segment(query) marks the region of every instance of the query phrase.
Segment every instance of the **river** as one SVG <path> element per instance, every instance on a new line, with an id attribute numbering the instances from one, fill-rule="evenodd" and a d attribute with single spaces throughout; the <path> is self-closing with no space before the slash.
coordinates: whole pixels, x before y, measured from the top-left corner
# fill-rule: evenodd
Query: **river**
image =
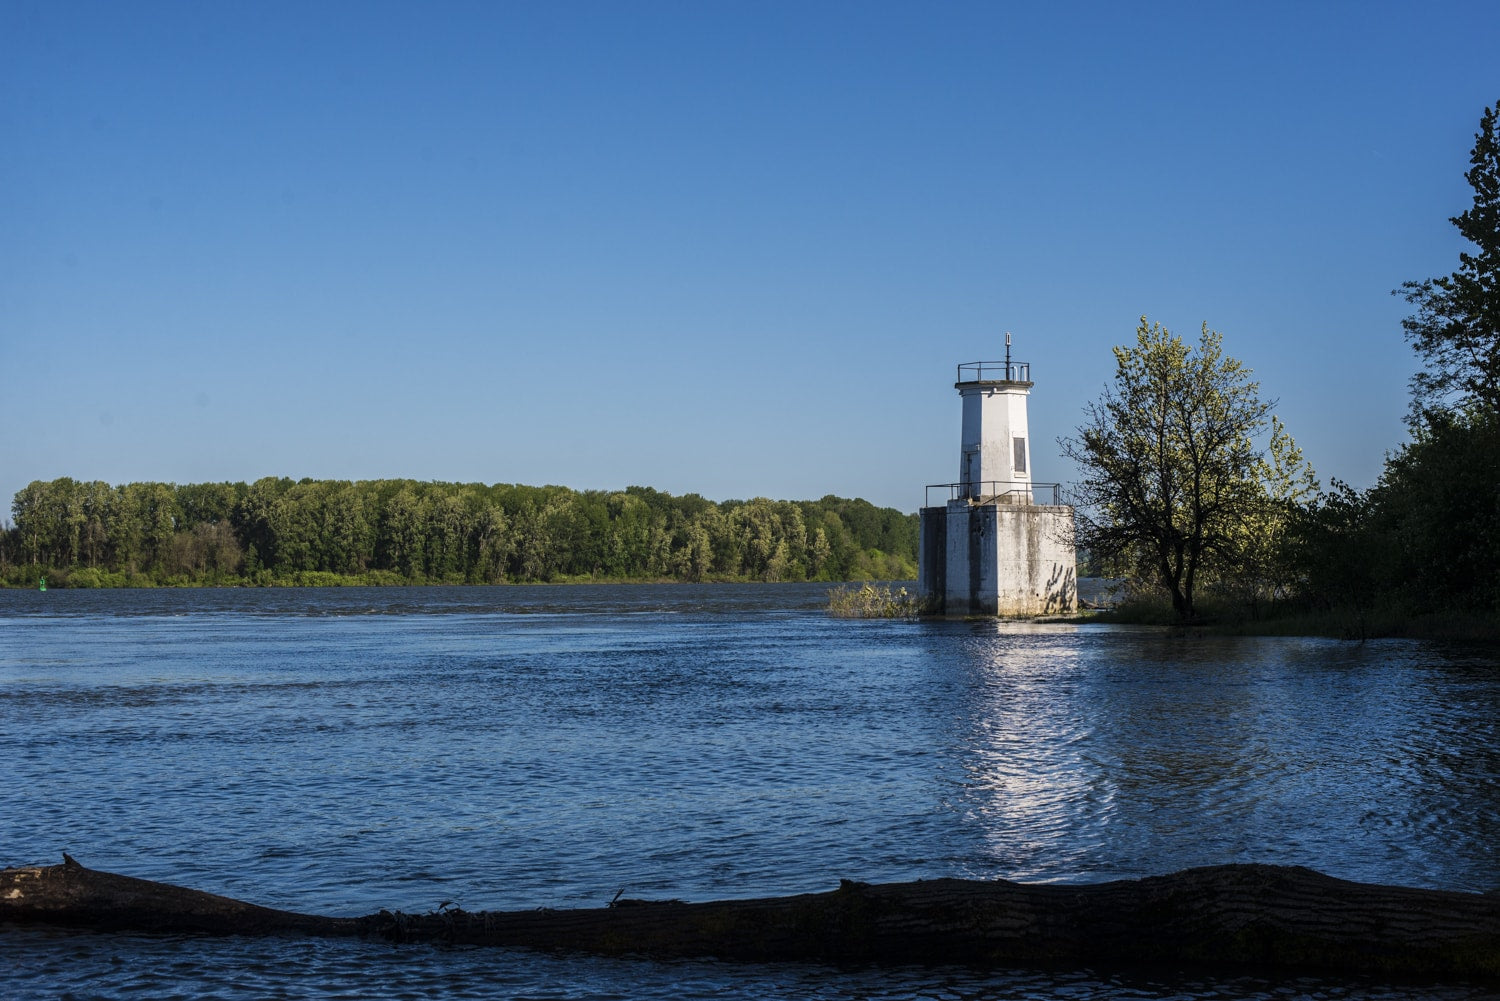
<path id="1" fill-rule="evenodd" d="M 597 906 L 617 895 L 698 900 L 831 890 L 841 877 L 874 882 L 943 876 L 1085 883 L 1226 862 L 1297 863 L 1345 878 L 1460 890 L 1500 888 L 1500 670 L 1492 654 L 1416 642 L 1179 636 L 1143 629 L 992 622 L 849 621 L 825 616 L 823 585 L 672 585 L 284 590 L 0 591 L 0 865 L 56 863 L 64 850 L 90 866 L 312 912 Z M 5 997 L 1104 998 L 1486 997 L 1480 988 L 1173 975 L 1118 977 L 1093 971 L 881 970 L 632 961 L 373 943 L 123 936 L 10 929 L 0 932 Z"/>

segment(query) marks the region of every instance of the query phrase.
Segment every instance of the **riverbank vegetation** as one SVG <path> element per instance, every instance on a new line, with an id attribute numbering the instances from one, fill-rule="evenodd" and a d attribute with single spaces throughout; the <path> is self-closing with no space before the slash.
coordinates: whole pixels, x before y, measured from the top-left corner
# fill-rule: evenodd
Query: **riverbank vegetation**
<path id="1" fill-rule="evenodd" d="M 903 585 L 895 588 L 888 584 L 878 584 L 867 581 L 858 585 L 850 584 L 830 589 L 828 611 L 832 616 L 842 618 L 914 618 L 929 611 L 927 604 L 917 595 L 910 592 Z"/>
<path id="2" fill-rule="evenodd" d="M 1402 325 L 1423 365 L 1411 380 L 1410 439 L 1389 454 L 1377 483 L 1362 492 L 1336 480 L 1322 490 L 1244 367 L 1221 352 L 1221 339 L 1205 327 L 1196 349 L 1142 318 L 1135 347 L 1116 348 L 1117 379 L 1064 448 L 1085 472 L 1078 491 L 1080 547 L 1089 554 L 1087 572 L 1132 578 L 1135 597 L 1105 616 L 1116 621 L 1206 622 L 1225 630 L 1500 639 L 1500 143 L 1499 102 L 1482 114 L 1466 177 L 1474 193 L 1471 208 L 1450 220 L 1470 245 L 1453 273 L 1407 284 L 1395 291 L 1417 310 Z"/>
<path id="3" fill-rule="evenodd" d="M 613 492 L 501 484 L 463 484 L 404 480 L 350 481 L 268 478 L 251 483 L 131 483 L 118 486 L 64 478 L 31 484 L 15 495 L 12 526 L 0 534 L 0 582 L 33 588 L 44 575 L 50 586 L 483 584 L 601 580 L 744 580 L 767 581 L 907 579 L 915 575 L 916 516 L 830 495 L 817 501 L 734 500 L 716 503 L 693 494 L 678 497 L 641 486 Z"/>
<path id="4" fill-rule="evenodd" d="M 1382 638 L 1426 639 L 1490 645 L 1500 644 L 1500 614 L 1481 608 L 1445 609 L 1420 611 L 1392 599 L 1366 608 L 1345 604 L 1317 604 L 1299 596 L 1253 603 L 1209 592 L 1200 600 L 1193 618 L 1184 620 L 1159 593 L 1149 589 L 1132 593 L 1117 604 L 1100 609 L 1089 609 L 1061 620 L 1075 623 L 1156 626 L 1184 633 L 1203 632 L 1219 635 L 1292 636 L 1319 636 L 1347 640 Z"/>

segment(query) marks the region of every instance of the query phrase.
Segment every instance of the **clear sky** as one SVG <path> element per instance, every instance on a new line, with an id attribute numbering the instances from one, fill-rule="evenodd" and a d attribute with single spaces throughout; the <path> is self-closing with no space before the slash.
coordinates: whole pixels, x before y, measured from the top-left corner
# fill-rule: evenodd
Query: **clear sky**
<path id="1" fill-rule="evenodd" d="M 1001 355 L 1007 329 L 1035 378 L 1030 411 L 1036 479 L 1069 480 L 1055 444 L 1113 375 L 1110 347 L 1130 341 L 1142 313 L 1191 338 L 1205 320 L 1255 373 L 1320 475 L 1368 486 L 1400 441 L 1414 356 L 1401 337 L 1399 283 L 1452 271 L 1463 243 L 1446 219 L 1468 207 L 1467 157 L 1482 109 L 1500 98 L 1500 2 L 1278 3 L 268 2 L 0 2 L 0 514 L 32 479 L 248 481 L 267 475 L 562 484 L 581 489 L 642 485 L 721 498 L 852 496 L 915 511 L 926 485 L 958 477 L 960 411 L 954 365 Z"/>

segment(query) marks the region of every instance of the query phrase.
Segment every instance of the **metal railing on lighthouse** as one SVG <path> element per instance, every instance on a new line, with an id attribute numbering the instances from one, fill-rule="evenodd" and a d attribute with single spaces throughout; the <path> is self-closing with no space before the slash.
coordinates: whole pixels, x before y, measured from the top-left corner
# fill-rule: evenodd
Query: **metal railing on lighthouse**
<path id="1" fill-rule="evenodd" d="M 1030 382 L 1029 362 L 1013 362 L 1008 359 L 1001 361 L 979 361 L 959 364 L 957 378 L 958 384 L 977 382 Z"/>
<path id="2" fill-rule="evenodd" d="M 1026 481 L 975 481 L 926 485 L 926 507 L 933 507 L 933 491 L 945 491 L 947 496 L 940 503 L 964 499 L 976 504 L 991 504 L 1044 505 L 1057 506 L 1061 504 L 1061 484 Z"/>

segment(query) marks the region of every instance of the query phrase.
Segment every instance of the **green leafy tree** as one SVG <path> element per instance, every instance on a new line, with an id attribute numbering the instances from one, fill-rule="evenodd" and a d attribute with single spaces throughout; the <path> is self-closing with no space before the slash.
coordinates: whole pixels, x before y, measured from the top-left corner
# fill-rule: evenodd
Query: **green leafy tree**
<path id="1" fill-rule="evenodd" d="M 1454 608 L 1492 612 L 1500 608 L 1500 133 L 1500 104 L 1483 110 L 1466 177 L 1474 193 L 1470 208 L 1450 221 L 1474 249 L 1460 254 L 1458 269 L 1443 277 L 1405 283 L 1397 292 L 1418 309 L 1403 321 L 1406 338 L 1426 365 L 1412 380 L 1411 440 L 1387 456 L 1382 476 L 1372 488 L 1360 493 L 1340 483 L 1309 506 L 1296 534 L 1306 595 L 1317 605 L 1353 610 L 1362 625 L 1370 609 L 1406 616 Z"/>
<path id="2" fill-rule="evenodd" d="M 289 478 L 263 477 L 244 490 L 242 498 L 235 509 L 234 523 L 245 550 L 246 568 L 251 571 L 275 568 L 278 564 L 273 512 L 279 500 L 295 485 Z"/>
<path id="3" fill-rule="evenodd" d="M 1417 409 L 1456 409 L 1472 403 L 1490 411 L 1500 410 L 1500 135 L 1496 135 L 1499 103 L 1484 110 L 1466 176 L 1475 196 L 1469 209 L 1450 221 L 1475 250 L 1461 253 L 1459 268 L 1447 276 L 1405 283 L 1395 292 L 1417 308 L 1417 312 L 1403 321 L 1406 336 L 1428 366 L 1411 380 Z"/>
<path id="4" fill-rule="evenodd" d="M 246 488 L 241 484 L 224 482 L 181 485 L 176 488 L 178 506 L 187 524 L 195 525 L 201 522 L 214 523 L 230 520 Z"/>
<path id="5" fill-rule="evenodd" d="M 339 482 L 331 485 L 322 500 L 320 531 L 320 559 L 318 569 L 348 574 L 362 573 L 373 564 L 373 532 L 367 516 L 367 497 L 371 492 L 358 483 Z"/>
<path id="6" fill-rule="evenodd" d="M 1354 613 L 1358 637 L 1364 638 L 1366 617 L 1389 587 L 1394 553 L 1387 538 L 1375 525 L 1369 491 L 1361 492 L 1335 478 L 1327 491 L 1321 493 L 1302 510 L 1292 529 L 1300 595 L 1314 607 L 1325 611 L 1336 608 Z"/>
<path id="7" fill-rule="evenodd" d="M 1413 439 L 1388 458 L 1379 481 L 1365 497 L 1364 532 L 1346 539 L 1345 557 L 1358 561 L 1367 558 L 1358 550 L 1373 547 L 1383 555 L 1379 569 L 1380 594 L 1409 614 L 1454 609 L 1500 611 L 1500 411 L 1475 410 L 1463 415 L 1429 412 L 1427 421 L 1415 430 Z"/>
<path id="8" fill-rule="evenodd" d="M 826 529 L 820 525 L 814 530 L 809 547 L 809 565 L 810 574 L 813 579 L 827 580 L 826 569 L 832 554 L 832 549 L 827 537 Z"/>
<path id="9" fill-rule="evenodd" d="M 508 520 L 502 508 L 492 504 L 485 504 L 477 512 L 473 519 L 473 535 L 476 555 L 472 574 L 476 582 L 489 584 L 502 583 L 506 580 L 506 568 L 513 549 L 513 539 Z"/>
<path id="10" fill-rule="evenodd" d="M 515 519 L 515 578 L 525 581 L 551 581 L 557 574 L 567 572 L 571 541 L 578 519 L 574 493 L 549 487 L 537 503 L 532 499 L 526 499 Z"/>
<path id="11" fill-rule="evenodd" d="M 44 481 L 33 481 L 15 495 L 12 504 L 12 513 L 23 557 L 33 565 L 45 563 L 51 554 L 51 537 L 54 531 L 54 520 L 49 503 L 50 487 Z"/>
<path id="12" fill-rule="evenodd" d="M 1460 254 L 1459 267 L 1448 276 L 1403 284 L 1404 295 L 1419 311 L 1402 322 L 1407 336 L 1427 367 L 1413 379 L 1413 439 L 1388 458 L 1381 479 L 1366 497 L 1368 525 L 1395 555 L 1385 590 L 1411 612 L 1456 607 L 1494 611 L 1500 608 L 1500 103 L 1483 110 L 1465 177 L 1474 193 L 1470 208 L 1450 221 L 1473 248 Z"/>
<path id="13" fill-rule="evenodd" d="M 678 575 L 688 580 L 699 581 L 711 572 L 713 563 L 713 551 L 710 533 L 704 523 L 705 515 L 696 515 L 685 530 L 685 541 L 679 552 L 677 567 Z"/>
<path id="14" fill-rule="evenodd" d="M 427 546 L 427 576 L 433 581 L 460 582 L 464 579 L 466 568 L 464 564 L 472 526 L 469 521 L 469 511 L 462 495 L 450 488 L 432 490 L 424 500 L 425 534 Z"/>
<path id="15" fill-rule="evenodd" d="M 240 571 L 243 559 L 238 543 L 227 521 L 200 521 L 190 530 L 179 531 L 175 535 L 164 567 L 168 574 L 192 577 L 202 580 L 221 580 L 234 578 Z"/>
<path id="16" fill-rule="evenodd" d="M 1272 414 L 1268 446 L 1255 475 L 1261 490 L 1238 527 L 1238 535 L 1225 550 L 1231 558 L 1219 561 L 1213 578 L 1216 584 L 1254 607 L 1262 598 L 1283 599 L 1292 596 L 1301 578 L 1297 528 L 1305 508 L 1317 498 L 1320 484 L 1281 420 Z"/>
<path id="17" fill-rule="evenodd" d="M 5 578 L 23 581 L 41 570 L 69 570 L 98 586 L 109 575 L 174 583 L 285 582 L 319 574 L 399 576 L 413 582 L 500 582 L 582 577 L 752 578 L 773 580 L 842 579 L 853 569 L 869 576 L 902 576 L 915 558 L 915 517 L 857 500 L 711 502 L 693 493 L 679 498 L 648 488 L 578 492 L 563 488 L 386 480 L 357 482 L 266 478 L 253 483 L 109 485 L 64 479 L 30 484 L 14 498 L 15 528 L 0 532 L 0 571 L 18 560 L 35 565 Z M 840 512 L 848 513 L 857 530 L 845 528 Z"/>
<path id="18" fill-rule="evenodd" d="M 1082 471 L 1075 493 L 1079 545 L 1110 566 L 1158 584 L 1168 594 L 1179 617 L 1192 617 L 1201 579 L 1224 579 L 1245 569 L 1248 545 L 1277 513 L 1274 494 L 1291 495 L 1302 489 L 1301 456 L 1280 424 L 1276 424 L 1271 458 L 1255 442 L 1270 420 L 1271 404 L 1263 399 L 1249 369 L 1223 352 L 1221 335 L 1204 326 L 1196 349 L 1142 316 L 1135 346 L 1114 348 L 1116 371 L 1113 385 L 1086 409 L 1086 422 L 1059 444 Z"/>
<path id="19" fill-rule="evenodd" d="M 110 485 L 102 481 L 93 481 L 82 485 L 82 505 L 85 516 L 85 523 L 83 528 L 82 551 L 83 562 L 89 567 L 96 567 L 107 558 L 110 526 L 117 496 Z"/>
<path id="20" fill-rule="evenodd" d="M 413 483 L 404 480 L 399 488 L 388 500 L 385 506 L 382 531 L 384 560 L 382 566 L 410 579 L 421 579 L 425 568 L 424 550 L 425 542 L 422 532 L 421 500 Z"/>
<path id="21" fill-rule="evenodd" d="M 181 518 L 177 507 L 175 490 L 170 484 L 150 482 L 126 484 L 120 488 L 120 502 L 113 534 L 118 550 L 120 568 L 128 572 L 147 572 L 160 566 L 168 560 Z"/>

